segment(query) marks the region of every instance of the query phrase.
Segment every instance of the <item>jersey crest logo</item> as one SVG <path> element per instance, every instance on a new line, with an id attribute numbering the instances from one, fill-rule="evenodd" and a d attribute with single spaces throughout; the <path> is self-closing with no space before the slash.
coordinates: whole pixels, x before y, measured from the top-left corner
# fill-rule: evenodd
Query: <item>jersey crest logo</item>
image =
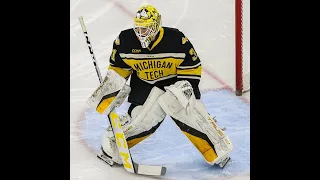
<path id="1" fill-rule="evenodd" d="M 186 37 L 182 37 L 182 44 L 185 44 L 188 40 Z"/>

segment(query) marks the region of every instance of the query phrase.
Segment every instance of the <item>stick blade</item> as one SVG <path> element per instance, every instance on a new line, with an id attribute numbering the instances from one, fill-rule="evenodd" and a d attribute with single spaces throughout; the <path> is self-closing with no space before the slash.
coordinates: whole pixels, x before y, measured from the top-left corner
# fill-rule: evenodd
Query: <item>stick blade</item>
<path id="1" fill-rule="evenodd" d="M 135 170 L 137 174 L 146 175 L 158 176 L 162 176 L 166 174 L 166 167 L 160 166 L 155 166 L 145 165 L 134 163 Z"/>

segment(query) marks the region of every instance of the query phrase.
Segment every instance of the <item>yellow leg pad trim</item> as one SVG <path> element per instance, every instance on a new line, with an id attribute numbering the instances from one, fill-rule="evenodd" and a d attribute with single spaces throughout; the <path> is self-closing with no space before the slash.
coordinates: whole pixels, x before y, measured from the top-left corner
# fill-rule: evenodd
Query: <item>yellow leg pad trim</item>
<path id="1" fill-rule="evenodd" d="M 129 149 L 142 141 L 151 135 L 151 134 L 148 135 L 143 137 L 137 138 L 127 141 L 127 142 Z"/>
<path id="2" fill-rule="evenodd" d="M 217 158 L 217 154 L 216 153 L 211 146 L 210 146 L 208 142 L 200 138 L 190 134 L 186 132 L 183 132 L 188 138 L 195 146 L 201 153 L 208 162 L 212 162 Z"/>
<path id="3" fill-rule="evenodd" d="M 100 113 L 101 114 L 106 110 L 113 101 L 115 99 L 115 95 L 114 97 L 112 97 L 105 99 L 97 106 L 96 111 Z"/>

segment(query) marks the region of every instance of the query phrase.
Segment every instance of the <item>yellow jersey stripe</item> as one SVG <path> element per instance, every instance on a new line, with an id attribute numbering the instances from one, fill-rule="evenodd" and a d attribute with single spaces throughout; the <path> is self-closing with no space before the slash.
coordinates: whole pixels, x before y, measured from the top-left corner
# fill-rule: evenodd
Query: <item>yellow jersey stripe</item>
<path id="1" fill-rule="evenodd" d="M 121 76 L 125 78 L 126 78 L 132 73 L 132 69 L 128 70 L 130 69 L 119 68 L 121 67 L 115 67 L 111 65 L 109 65 L 108 69 L 111 69 L 115 71 Z"/>
<path id="2" fill-rule="evenodd" d="M 154 43 L 151 48 L 147 47 L 150 51 L 162 40 L 164 33 L 164 29 L 162 28 L 161 27 L 159 37 L 158 38 Z"/>
<path id="3" fill-rule="evenodd" d="M 185 69 L 177 69 L 177 74 L 178 76 L 183 75 L 188 75 L 201 76 L 202 68 L 202 66 L 199 66 L 195 68 Z"/>

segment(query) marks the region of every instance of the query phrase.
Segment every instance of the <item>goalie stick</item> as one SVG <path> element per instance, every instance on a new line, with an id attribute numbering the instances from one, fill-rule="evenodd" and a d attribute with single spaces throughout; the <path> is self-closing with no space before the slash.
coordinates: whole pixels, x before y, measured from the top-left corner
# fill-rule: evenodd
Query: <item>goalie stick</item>
<path id="1" fill-rule="evenodd" d="M 165 175 L 166 171 L 166 167 L 160 166 L 154 166 L 138 164 L 134 162 L 131 156 L 125 136 L 121 125 L 119 117 L 115 111 L 114 107 L 108 115 L 109 122 L 112 128 L 114 136 L 115 136 L 117 148 L 121 157 L 122 162 L 124 167 L 128 172 L 137 174 L 146 175 Z M 99 80 L 100 84 L 99 88 L 103 87 L 103 85 L 102 84 L 106 81 L 102 81 L 102 77 L 97 63 L 94 55 L 93 51 L 84 22 L 83 17 L 81 16 L 77 19 L 79 19 L 83 32 L 85 36 L 88 47 L 95 67 Z M 108 163 L 110 166 L 112 166 L 113 162 Z"/>
<path id="2" fill-rule="evenodd" d="M 83 32 L 85 36 L 86 40 L 89 50 L 90 53 L 93 61 L 93 63 L 95 67 L 97 75 L 99 79 L 99 82 L 102 83 L 102 78 L 97 62 L 95 56 L 93 52 L 93 49 L 89 39 L 85 24 L 84 25 L 83 17 L 81 16 L 77 19 L 79 19 Z"/>

